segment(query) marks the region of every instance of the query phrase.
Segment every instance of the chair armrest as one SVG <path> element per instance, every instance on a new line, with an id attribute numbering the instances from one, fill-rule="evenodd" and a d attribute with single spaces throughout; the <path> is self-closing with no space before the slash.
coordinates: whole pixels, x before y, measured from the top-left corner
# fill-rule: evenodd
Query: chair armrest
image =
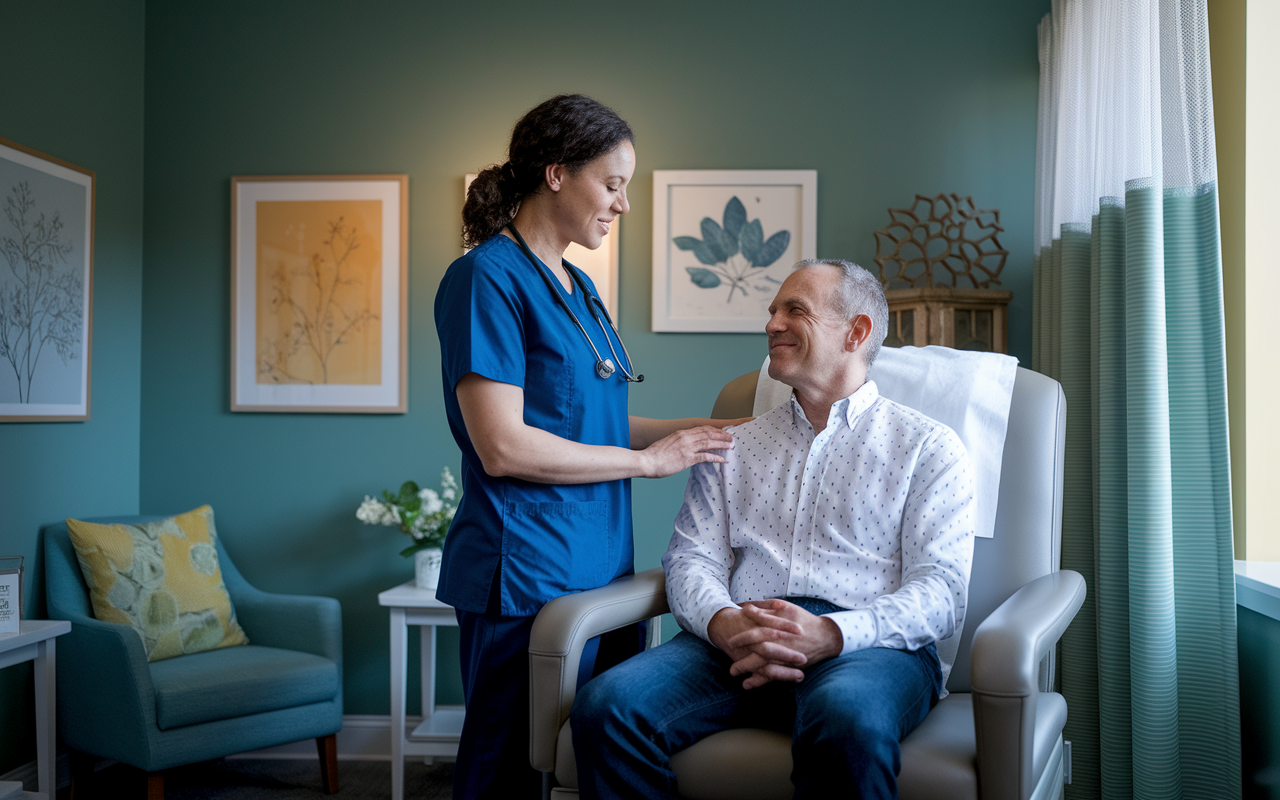
<path id="1" fill-rule="evenodd" d="M 981 800 L 1024 800 L 1031 795 L 1037 777 L 1033 773 L 1035 717 L 1039 695 L 1038 666 L 1043 657 L 1053 648 L 1082 605 L 1087 590 L 1081 574 L 1064 569 L 1032 581 L 1016 592 L 984 620 L 973 635 L 971 673 L 980 793 Z"/>
<path id="2" fill-rule="evenodd" d="M 269 593 L 244 585 L 237 588 L 231 596 L 237 619 L 252 643 L 313 654 L 333 660 L 342 670 L 342 624 L 340 602 L 333 598 Z"/>
<path id="3" fill-rule="evenodd" d="M 560 728 L 568 717 L 576 694 L 576 679 L 584 645 L 591 637 L 668 612 L 664 573 L 660 567 L 644 572 L 620 578 L 601 588 L 557 598 L 546 604 L 535 618 L 530 637 L 530 756 L 533 767 L 545 773 L 555 770 L 555 751 Z"/>
<path id="4" fill-rule="evenodd" d="M 49 607 L 49 618 L 71 620 L 72 630 L 57 640 L 57 706 L 61 736 L 71 748 L 137 765 L 149 762 L 149 744 L 156 727 L 156 700 L 145 649 L 138 633 L 128 625 L 103 621 L 76 613 L 65 613 L 55 607 Z"/>

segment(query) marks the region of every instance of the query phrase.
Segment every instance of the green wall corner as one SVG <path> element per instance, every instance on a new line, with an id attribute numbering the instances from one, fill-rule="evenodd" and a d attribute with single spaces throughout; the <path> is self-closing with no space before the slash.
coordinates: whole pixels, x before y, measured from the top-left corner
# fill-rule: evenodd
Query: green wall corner
<path id="1" fill-rule="evenodd" d="M 26 557 L 24 618 L 44 617 L 43 561 L 39 539 L 40 527 L 67 517 L 137 513 L 139 493 L 143 204 L 143 121 L 144 0 L 70 0 L 57 3 L 30 2 L 6 4 L 0 14 L 4 30 L 5 89 L 0 108 L 0 137 L 97 172 L 90 419 L 82 423 L 0 423 L 0 554 Z M 34 716 L 29 663 L 0 671 L 0 774 L 35 758 Z"/>

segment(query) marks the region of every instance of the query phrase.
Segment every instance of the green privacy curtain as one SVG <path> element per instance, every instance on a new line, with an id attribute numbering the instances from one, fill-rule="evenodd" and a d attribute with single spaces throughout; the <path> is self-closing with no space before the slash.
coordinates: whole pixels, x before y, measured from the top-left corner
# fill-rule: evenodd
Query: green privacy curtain
<path id="1" fill-rule="evenodd" d="M 1070 713 L 1064 737 L 1073 742 L 1073 780 L 1067 798 L 1233 798 L 1241 795 L 1237 664 L 1224 343 L 1216 171 L 1205 0 L 1056 0 L 1039 29 L 1041 74 L 1038 132 L 1033 367 L 1063 383 L 1068 409 L 1061 566 L 1084 574 L 1089 599 L 1061 642 L 1059 675 Z"/>

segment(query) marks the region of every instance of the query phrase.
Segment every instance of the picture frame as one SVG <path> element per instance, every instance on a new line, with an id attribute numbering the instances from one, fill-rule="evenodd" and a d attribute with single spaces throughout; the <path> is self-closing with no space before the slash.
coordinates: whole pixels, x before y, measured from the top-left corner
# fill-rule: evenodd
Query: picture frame
<path id="1" fill-rule="evenodd" d="M 408 175 L 320 175 L 316 176 L 235 176 L 231 180 L 231 411 L 236 412 L 337 413 L 405 413 L 407 409 L 407 339 Z"/>
<path id="2" fill-rule="evenodd" d="M 590 250 L 576 243 L 571 243 L 564 253 L 564 259 L 585 272 L 594 284 L 599 295 L 609 314 L 616 322 L 618 315 L 619 254 L 618 231 L 618 221 L 615 220 L 608 233 L 603 237 L 601 245 L 595 250 Z M 464 176 L 463 189 L 464 203 L 466 193 L 477 173 L 468 173 Z"/>
<path id="3" fill-rule="evenodd" d="M 88 421 L 90 412 L 96 175 L 93 171 L 0 137 L 0 275 L 0 422 L 45 422 Z"/>
<path id="4" fill-rule="evenodd" d="M 762 332 L 769 316 L 767 309 L 794 262 L 816 257 L 816 170 L 654 170 L 654 190 L 652 300 L 652 330 L 656 332 Z"/>

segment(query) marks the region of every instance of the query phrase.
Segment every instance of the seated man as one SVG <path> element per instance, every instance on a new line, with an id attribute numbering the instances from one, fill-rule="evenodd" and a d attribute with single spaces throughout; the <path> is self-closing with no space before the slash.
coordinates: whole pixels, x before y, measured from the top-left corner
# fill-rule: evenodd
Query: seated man
<path id="1" fill-rule="evenodd" d="M 578 693 L 571 717 L 580 788 L 585 797 L 676 797 L 678 790 L 669 757 L 722 728 L 761 727 L 791 733 L 796 798 L 851 796 L 864 799 L 896 797 L 901 739 L 923 720 L 942 693 L 949 666 L 940 663 L 934 643 L 960 629 L 964 616 L 974 537 L 974 491 L 968 455 L 952 429 L 880 396 L 866 375 L 887 330 L 888 307 L 878 279 L 846 261 L 802 261 L 777 292 L 767 327 L 771 376 L 793 387 L 792 401 L 736 428 L 726 462 L 695 465 L 664 561 L 669 606 L 684 632 L 595 678 Z"/>

